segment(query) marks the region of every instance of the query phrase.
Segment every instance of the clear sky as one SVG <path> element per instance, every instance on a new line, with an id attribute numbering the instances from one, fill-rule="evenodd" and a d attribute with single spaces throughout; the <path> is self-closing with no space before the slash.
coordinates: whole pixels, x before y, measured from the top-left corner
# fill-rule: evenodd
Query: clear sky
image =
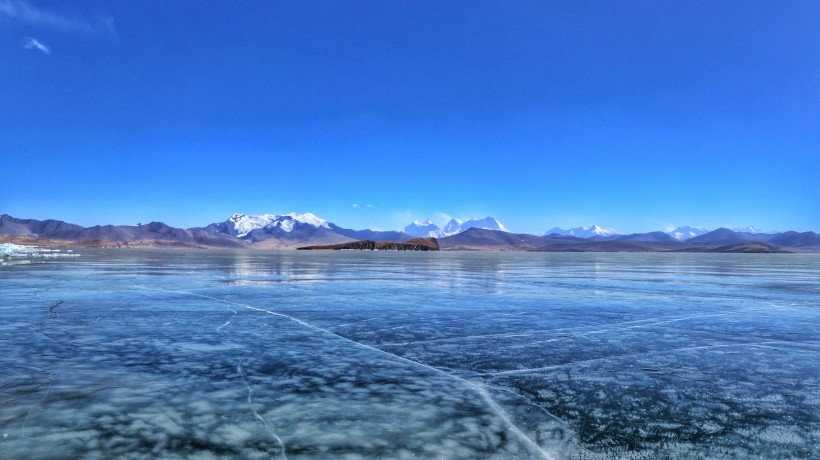
<path id="1" fill-rule="evenodd" d="M 736 226 L 752 224 L 766 230 L 820 230 L 820 1 L 797 1 L 463 1 L 292 1 L 71 1 L 0 0 L 0 211 L 18 217 L 59 219 L 82 224 L 128 224 L 158 220 L 183 228 L 224 220 L 234 212 L 263 213 L 312 212 L 344 227 L 395 229 L 414 219 L 495 216 L 514 231 L 540 233 L 554 226 L 604 225 L 625 232 L 657 230 L 669 225 Z"/>

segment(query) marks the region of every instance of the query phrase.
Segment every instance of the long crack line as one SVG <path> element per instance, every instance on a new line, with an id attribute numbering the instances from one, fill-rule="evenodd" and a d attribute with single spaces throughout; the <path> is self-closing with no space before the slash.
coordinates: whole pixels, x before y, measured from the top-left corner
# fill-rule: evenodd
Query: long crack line
<path id="1" fill-rule="evenodd" d="M 277 441 L 281 448 L 281 457 L 283 460 L 287 460 L 284 442 L 280 437 L 274 433 L 265 420 L 258 412 L 255 408 L 253 402 L 253 394 L 252 389 L 246 378 L 244 371 L 242 369 L 242 363 L 240 359 L 237 365 L 237 372 L 245 385 L 247 390 L 247 402 L 253 414 L 255 419 L 263 424 Z"/>
<path id="2" fill-rule="evenodd" d="M 515 425 L 507 413 L 491 396 L 486 390 L 476 383 L 420 362 L 414 361 L 403 357 L 348 338 L 318 326 L 313 325 L 295 317 L 253 306 L 236 302 L 232 302 L 214 297 L 185 291 L 176 291 L 136 286 L 136 288 L 145 290 L 181 294 L 208 299 L 216 302 L 233 305 L 287 319 L 312 330 L 331 335 L 360 347 L 386 355 L 398 360 L 419 366 L 454 379 L 466 385 L 475 391 L 488 405 L 491 410 L 506 424 L 508 429 L 534 452 L 542 458 L 548 460 L 555 460 L 553 456 L 547 452 Z"/>

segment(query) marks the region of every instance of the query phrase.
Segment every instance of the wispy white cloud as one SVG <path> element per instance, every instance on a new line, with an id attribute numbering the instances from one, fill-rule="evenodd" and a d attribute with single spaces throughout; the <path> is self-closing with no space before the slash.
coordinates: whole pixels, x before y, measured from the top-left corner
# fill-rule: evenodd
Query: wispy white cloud
<path id="1" fill-rule="evenodd" d="M 82 19 L 69 17 L 55 12 L 34 6 L 23 0 L 0 0 L 0 17 L 5 17 L 32 25 L 45 27 L 62 31 L 94 34 L 99 33 L 115 34 L 113 21 L 110 17 L 101 18 L 93 23 Z"/>
<path id="2" fill-rule="evenodd" d="M 42 52 L 48 56 L 51 52 L 50 48 L 46 45 L 38 40 L 30 37 L 24 38 L 23 47 L 26 49 L 36 49 Z"/>
<path id="3" fill-rule="evenodd" d="M 375 206 L 371 204 L 366 204 L 366 207 L 371 208 L 372 208 Z"/>
<path id="4" fill-rule="evenodd" d="M 359 206 L 359 204 L 357 203 L 353 203 L 352 206 L 354 208 L 358 208 Z"/>

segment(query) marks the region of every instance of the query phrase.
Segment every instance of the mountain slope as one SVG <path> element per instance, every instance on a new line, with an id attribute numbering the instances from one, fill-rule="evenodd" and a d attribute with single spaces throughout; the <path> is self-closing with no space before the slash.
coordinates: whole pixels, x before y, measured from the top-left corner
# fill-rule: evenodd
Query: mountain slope
<path id="1" fill-rule="evenodd" d="M 686 240 L 686 243 L 692 245 L 700 245 L 713 247 L 733 245 L 742 243 L 758 241 L 766 241 L 772 238 L 772 235 L 762 234 L 754 234 L 742 232 L 736 232 L 727 228 L 720 228 L 699 236 Z"/>
<path id="2" fill-rule="evenodd" d="M 293 248 L 310 245 L 323 245 L 344 243 L 355 241 L 355 239 L 344 236 L 324 227 L 316 227 L 308 225 L 304 225 L 291 231 L 284 231 L 280 228 L 275 226 L 258 229 L 253 230 L 240 240 L 246 240 L 252 247 L 262 249 L 278 249 Z"/>
<path id="3" fill-rule="evenodd" d="M 623 235 L 613 236 L 612 239 L 620 241 L 636 241 L 655 242 L 674 241 L 678 241 L 676 238 L 664 232 L 656 231 L 657 232 L 640 233 L 636 233 L 628 235 Z"/>
<path id="4" fill-rule="evenodd" d="M 182 229 L 169 226 L 161 222 L 153 222 L 143 225 L 100 225 L 86 227 L 57 220 L 18 219 L 6 214 L 0 215 L 0 242 L 54 246 L 157 246 L 244 248 L 293 248 L 305 246 L 337 245 L 360 241 L 389 241 L 399 243 L 414 239 L 413 235 L 398 231 L 356 230 L 343 228 L 309 213 L 271 214 L 251 215 L 235 214 L 225 221 L 198 228 Z M 484 219 L 452 220 L 446 229 L 460 232 L 438 239 L 442 250 L 589 251 L 666 251 L 707 252 L 713 249 L 718 252 L 777 252 L 784 248 L 796 252 L 820 252 L 820 235 L 814 232 L 786 232 L 775 234 L 739 232 L 726 228 L 721 228 L 681 241 L 677 234 L 697 227 L 680 227 L 672 232 L 652 232 L 613 236 L 599 226 L 580 227 L 588 237 L 552 234 L 545 236 L 509 233 L 503 225 L 494 218 L 489 217 Z M 439 228 L 429 221 L 412 223 L 405 229 L 416 232 L 433 232 Z M 480 225 L 493 226 L 504 230 L 484 229 Z"/>
<path id="5" fill-rule="evenodd" d="M 0 235 L 6 239 L 40 245 L 56 245 L 109 246 L 113 245 L 140 246 L 218 247 L 237 248 L 245 246 L 243 242 L 227 236 L 218 236 L 199 230 L 188 230 L 172 227 L 160 222 L 153 222 L 144 225 L 128 226 L 120 226 L 110 225 L 86 227 L 55 220 L 40 221 L 32 219 L 17 219 L 4 214 L 0 219 Z"/>
<path id="6" fill-rule="evenodd" d="M 331 224 L 327 221 L 316 216 L 311 213 L 297 214 L 299 213 L 291 213 L 282 215 L 270 214 L 247 215 L 239 213 L 235 213 L 230 218 L 223 222 L 208 225 L 204 229 L 213 233 L 221 233 L 241 238 L 246 236 L 251 232 L 258 229 L 267 228 L 277 228 L 283 232 L 290 232 L 301 225 L 305 225 L 316 228 L 321 227 L 329 229 Z"/>
<path id="7" fill-rule="evenodd" d="M 788 231 L 776 235 L 767 241 L 770 243 L 779 246 L 793 248 L 816 248 L 820 249 L 820 234 L 811 231 L 805 232 Z"/>
<path id="8" fill-rule="evenodd" d="M 42 234 L 45 237 L 50 237 L 58 232 L 82 229 L 79 225 L 67 223 L 62 221 L 50 219 L 41 221 L 33 219 L 21 219 L 15 218 L 7 214 L 4 214 L 0 216 L 0 235 L 19 237 L 30 237 L 35 238 Z"/>
<path id="9" fill-rule="evenodd" d="M 474 227 L 457 234 L 438 239 L 439 245 L 442 250 L 521 250 L 534 249 L 543 246 L 546 242 L 544 237 L 537 236 L 526 234 L 516 234 L 502 231 L 477 228 Z"/>
<path id="10" fill-rule="evenodd" d="M 394 231 L 354 230 L 340 227 L 311 213 L 267 214 L 250 215 L 235 213 L 226 221 L 210 224 L 201 230 L 214 234 L 228 235 L 247 242 L 256 248 L 294 248 L 299 246 L 340 244 L 360 240 L 387 240 L 400 242 L 414 238 L 410 235 Z"/>
<path id="11" fill-rule="evenodd" d="M 546 245 L 537 249 L 538 251 L 555 252 L 663 252 L 679 250 L 690 247 L 684 243 L 675 240 L 665 241 L 629 240 L 609 239 L 584 239 L 579 241 L 553 240 Z"/>

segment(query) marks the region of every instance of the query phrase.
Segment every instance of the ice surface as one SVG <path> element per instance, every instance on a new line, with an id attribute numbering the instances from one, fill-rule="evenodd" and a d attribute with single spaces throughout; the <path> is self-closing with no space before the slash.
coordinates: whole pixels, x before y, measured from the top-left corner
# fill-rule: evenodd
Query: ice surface
<path id="1" fill-rule="evenodd" d="M 820 315 L 818 311 L 820 259 L 812 255 L 424 253 L 410 254 L 148 250 L 84 250 L 80 259 L 32 259 L 30 264 L 0 267 L 0 458 L 564 458 L 577 459 L 652 458 L 820 458 Z"/>

